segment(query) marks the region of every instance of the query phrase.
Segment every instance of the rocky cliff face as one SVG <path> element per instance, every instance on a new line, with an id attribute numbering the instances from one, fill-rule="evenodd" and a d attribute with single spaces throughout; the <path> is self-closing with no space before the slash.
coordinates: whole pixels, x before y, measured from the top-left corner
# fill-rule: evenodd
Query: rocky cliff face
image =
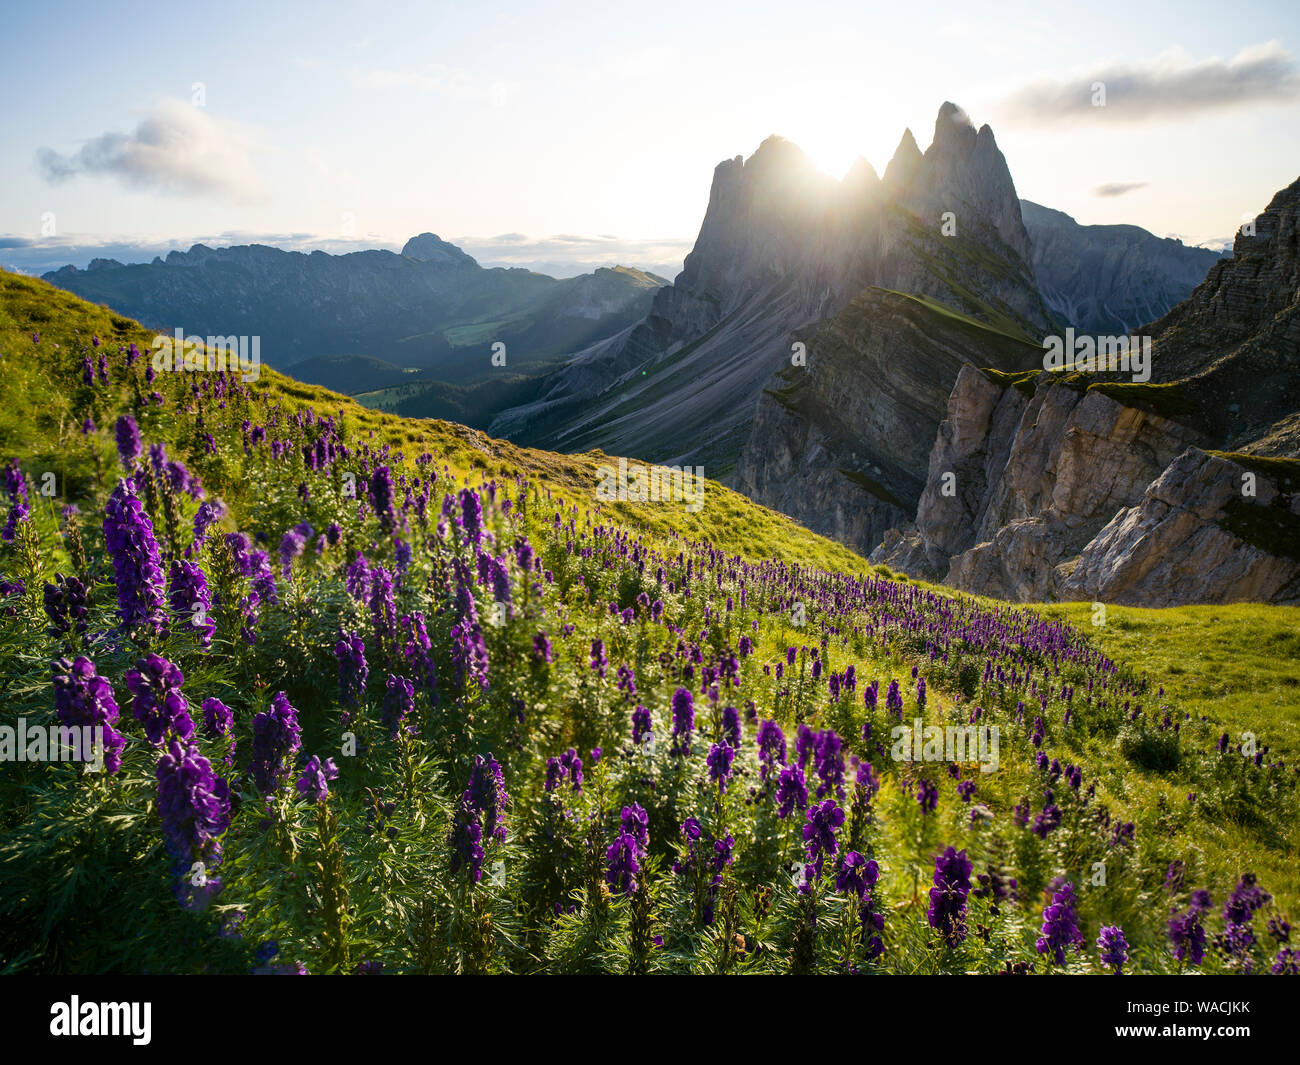
<path id="1" fill-rule="evenodd" d="M 1154 383 L 1136 383 L 1111 375 L 1007 374 L 962 367 L 938 428 L 914 522 L 889 529 L 871 559 L 972 592 L 1018 600 L 1089 599 L 1137 605 L 1246 601 L 1300 603 L 1300 185 L 1300 181 L 1281 191 L 1236 243 L 1233 258 L 1218 261 L 1188 299 L 1139 333 L 1153 335 Z"/>
<path id="2" fill-rule="evenodd" d="M 1188 299 L 1148 327 L 1158 340 L 1160 355 L 1156 363 L 1160 380 L 1175 380 L 1203 370 L 1207 364 L 1231 355 L 1237 346 L 1263 334 L 1293 353 L 1296 345 L 1291 325 L 1300 293 L 1300 179 L 1276 194 L 1266 209 L 1236 235 L 1232 257 L 1220 259 Z"/>
<path id="3" fill-rule="evenodd" d="M 1188 297 L 1222 256 L 1216 251 L 1186 246 L 1176 240 L 1159 238 L 1140 227 L 1128 225 L 1081 225 L 1064 213 L 1021 199 L 1022 216 L 1032 244 L 1032 261 L 1042 295 L 1060 319 L 1082 333 L 1096 335 L 1127 335 L 1144 323 L 1158 319 Z"/>
<path id="4" fill-rule="evenodd" d="M 933 450 L 913 529 L 889 532 L 871 560 L 966 591 L 1021 601 L 1080 599 L 1146 606 L 1243 601 L 1300 602 L 1300 463 L 1207 452 L 1194 445 L 1197 433 L 1159 416 L 1124 406 L 1098 390 L 1043 380 L 1041 373 L 1003 380 L 968 366 L 961 371 Z"/>
<path id="5" fill-rule="evenodd" d="M 1058 570 L 1054 584 L 1059 598 L 1092 600 L 1139 606 L 1163 606 L 1196 603 L 1256 602 L 1300 605 L 1300 463 L 1259 465 L 1249 457 L 1207 453 L 1195 447 L 1187 449 L 1147 488 L 1138 504 L 1120 510 L 1074 560 Z"/>
<path id="6" fill-rule="evenodd" d="M 968 591 L 1025 601 L 1052 597 L 1054 568 L 1077 554 L 1120 508 L 1138 503 L 1147 484 L 1198 436 L 1172 420 L 1125 406 L 1096 389 L 1061 383 L 1040 372 L 1001 381 L 969 366 L 963 370 L 952 393 L 930 457 L 926 484 L 918 505 L 916 529 L 872 556 L 910 572 L 922 573 Z"/>
<path id="7" fill-rule="evenodd" d="M 1300 461 L 1204 451 L 1205 435 L 1171 419 L 1121 403 L 1106 393 L 1107 386 L 1076 379 L 1060 381 L 1038 372 L 1011 377 L 966 366 L 961 370 L 936 437 L 914 525 L 889 530 L 870 560 L 970 592 L 1021 601 L 1080 599 L 1144 606 L 1250 601 L 1300 603 Z"/>
<path id="8" fill-rule="evenodd" d="M 752 429 L 738 465 L 736 483 L 745 494 L 865 553 L 880 542 L 887 529 L 910 520 L 926 484 L 926 457 L 945 411 L 951 387 L 964 368 L 989 363 L 1008 370 L 1023 370 L 1041 360 L 1041 349 L 925 299 L 880 289 L 868 289 L 834 318 L 816 328 L 807 338 L 808 365 L 791 366 L 778 375 L 759 400 Z"/>
<path id="9" fill-rule="evenodd" d="M 972 227 L 982 236 L 981 243 L 996 247 L 999 243 L 1010 249 L 1022 263 L 1032 263 L 1031 242 L 1009 170 L 988 124 L 976 131 L 968 115 L 957 105 L 945 102 L 937 116 L 932 144 L 919 163 L 906 166 L 913 172 L 899 187 L 899 201 L 922 219 L 936 219 L 950 211 L 959 230 Z"/>
<path id="10" fill-rule="evenodd" d="M 673 286 L 658 293 L 649 316 L 620 343 L 590 348 L 554 376 L 537 401 L 502 414 L 490 427 L 523 443 L 569 450 L 595 448 L 667 463 L 700 463 L 712 475 L 735 482 L 740 457 L 750 437 L 760 396 L 790 359 L 793 337 L 836 315 L 863 289 L 873 286 L 930 296 L 1004 332 L 1027 338 L 1053 328 L 1053 321 L 1034 284 L 1029 247 L 1010 176 L 988 126 L 977 132 L 961 110 L 949 104 L 939 112 L 932 144 L 923 155 L 908 132 L 882 179 L 863 161 L 840 183 L 820 174 L 794 145 L 771 137 L 748 159 L 725 160 L 715 171 L 708 209 L 695 246 Z M 941 233 L 942 213 L 955 216 L 955 236 Z"/>
<path id="11" fill-rule="evenodd" d="M 1153 336 L 1153 380 L 1170 383 L 1184 398 L 1188 419 L 1229 450 L 1284 457 L 1300 457 L 1300 278 L 1300 184 L 1298 180 L 1275 195 L 1267 208 L 1236 237 L 1233 256 L 1219 261 L 1186 301 L 1141 330 Z"/>

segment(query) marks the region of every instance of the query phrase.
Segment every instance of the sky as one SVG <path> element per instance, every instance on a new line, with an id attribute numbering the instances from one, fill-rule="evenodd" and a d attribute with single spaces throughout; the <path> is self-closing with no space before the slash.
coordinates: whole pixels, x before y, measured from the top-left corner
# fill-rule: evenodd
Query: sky
<path id="1" fill-rule="evenodd" d="M 0 49 L 0 264 L 34 272 L 100 255 L 139 262 L 171 248 L 256 242 L 297 249 L 399 248 L 412 234 L 433 231 L 488 264 L 526 265 L 560 275 L 620 262 L 674 275 L 700 228 L 716 163 L 752 151 L 773 132 L 799 144 L 819 167 L 839 178 L 860 155 L 883 172 L 906 126 L 926 148 L 940 104 L 949 99 L 993 129 L 1021 196 L 1067 212 L 1083 223 L 1129 223 L 1192 243 L 1222 241 L 1300 174 L 1300 6 L 1290 2 L 1052 2 L 886 4 L 660 3 L 443 2 L 174 4 L 61 2 L 8 6 Z M 1105 85 L 1104 106 L 1093 106 L 1095 83 Z"/>

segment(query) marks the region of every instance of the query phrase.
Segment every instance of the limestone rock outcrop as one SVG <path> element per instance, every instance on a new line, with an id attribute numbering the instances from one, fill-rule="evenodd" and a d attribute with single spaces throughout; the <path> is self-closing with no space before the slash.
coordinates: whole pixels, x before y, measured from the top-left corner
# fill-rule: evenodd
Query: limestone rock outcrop
<path id="1" fill-rule="evenodd" d="M 1096 600 L 1136 606 L 1161 606 L 1201 603 L 1255 602 L 1300 605 L 1300 484 L 1288 474 L 1268 474 L 1251 468 L 1252 462 L 1189 448 L 1152 482 L 1137 505 L 1121 509 L 1071 564 L 1055 576 L 1059 598 Z"/>

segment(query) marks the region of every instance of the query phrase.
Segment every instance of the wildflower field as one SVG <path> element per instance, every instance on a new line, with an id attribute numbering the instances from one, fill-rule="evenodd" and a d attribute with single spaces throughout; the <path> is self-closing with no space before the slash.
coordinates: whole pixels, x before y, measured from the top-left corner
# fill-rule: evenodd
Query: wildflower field
<path id="1" fill-rule="evenodd" d="M 1253 607 L 1241 622 L 1281 634 L 1256 664 L 1242 646 L 1221 699 L 1207 696 L 1177 627 L 1205 621 L 1171 611 L 1137 667 L 1116 648 L 1137 650 L 1119 607 L 1098 627 L 1084 605 L 1035 611 L 920 585 L 895 576 L 710 482 L 698 515 L 673 506 L 595 502 L 595 457 L 527 452 L 446 423 L 398 420 L 264 369 L 257 381 L 206 369 L 154 373 L 148 330 L 36 281 L 0 273 L 0 458 L 4 463 L 0 604 L 0 970 L 12 973 L 1298 973 L 1289 920 L 1300 900 L 1297 849 L 1295 610 Z M 56 756 L 60 741 L 87 726 L 103 738 L 91 765 Z M 982 736 L 996 726 L 999 745 L 954 756 L 941 736 Z"/>

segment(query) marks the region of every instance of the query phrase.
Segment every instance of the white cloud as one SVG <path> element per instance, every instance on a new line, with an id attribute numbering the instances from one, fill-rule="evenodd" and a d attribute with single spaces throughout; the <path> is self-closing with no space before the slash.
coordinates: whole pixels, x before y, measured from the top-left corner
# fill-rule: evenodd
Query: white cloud
<path id="1" fill-rule="evenodd" d="M 37 164 L 47 180 L 60 183 L 80 175 L 106 175 L 115 177 L 131 188 L 156 193 L 194 197 L 212 197 L 250 203 L 265 198 L 263 183 L 251 159 L 257 143 L 248 128 L 240 124 L 211 116 L 203 109 L 179 100 L 163 100 L 131 133 L 107 132 L 86 142 L 77 151 L 66 155 L 45 147 L 37 152 Z"/>
<path id="2" fill-rule="evenodd" d="M 1156 118 L 1182 118 L 1209 111 L 1228 109 L 1248 104 L 1300 100 L 1300 73 L 1291 54 L 1274 41 L 1245 48 L 1228 62 L 1217 57 L 1196 61 L 1179 48 L 1142 62 L 1106 64 L 1059 81 L 1041 80 L 1022 87 L 1004 100 L 1000 108 L 1007 119 L 1027 124 L 1046 124 L 1065 119 L 1095 118 L 1124 121 L 1139 121 Z M 1104 105 L 1095 104 L 1097 83 L 1104 85 Z"/>
<path id="3" fill-rule="evenodd" d="M 1121 196 L 1125 194 L 1149 186 L 1147 181 L 1133 181 L 1131 182 L 1118 182 L 1102 184 L 1093 188 L 1092 192 L 1095 197 L 1110 198 Z"/>

